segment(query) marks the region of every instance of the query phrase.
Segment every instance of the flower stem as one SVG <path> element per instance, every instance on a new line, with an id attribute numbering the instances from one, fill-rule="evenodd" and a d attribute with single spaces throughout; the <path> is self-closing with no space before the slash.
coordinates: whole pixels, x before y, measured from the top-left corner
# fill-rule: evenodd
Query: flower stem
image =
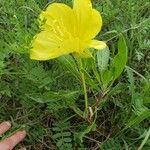
<path id="1" fill-rule="evenodd" d="M 83 87 L 84 93 L 85 107 L 85 115 L 89 114 L 88 113 L 88 100 L 87 91 L 86 87 L 85 78 L 83 71 L 84 68 L 83 67 L 82 61 L 80 58 L 79 62 L 80 66 L 79 70 L 80 69 L 81 76 Z"/>

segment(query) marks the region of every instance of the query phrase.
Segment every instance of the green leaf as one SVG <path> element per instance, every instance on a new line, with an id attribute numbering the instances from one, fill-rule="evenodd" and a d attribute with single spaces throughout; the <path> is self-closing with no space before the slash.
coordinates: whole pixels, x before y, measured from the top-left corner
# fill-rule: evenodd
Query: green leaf
<path id="1" fill-rule="evenodd" d="M 54 139 L 61 138 L 63 137 L 61 136 L 66 137 L 72 136 L 71 135 L 71 133 L 66 131 L 66 132 L 61 133 L 57 133 L 54 135 L 53 136 Z"/>
<path id="2" fill-rule="evenodd" d="M 143 100 L 140 94 L 139 93 L 135 93 L 135 94 L 132 101 L 133 103 L 133 110 L 136 115 L 140 115 L 141 114 L 147 110 L 149 109 L 143 104 Z"/>
<path id="3" fill-rule="evenodd" d="M 130 83 L 128 87 L 129 87 L 130 92 L 132 96 L 132 100 L 135 94 L 135 87 L 134 82 L 135 82 L 133 74 L 133 71 L 129 69 L 130 68 L 126 66 L 127 76 L 128 74 L 128 79 L 129 83 Z M 133 103 L 133 102 L 132 101 L 132 103 Z"/>
<path id="4" fill-rule="evenodd" d="M 126 67 L 127 75 L 128 75 L 128 79 L 130 83 L 128 87 L 129 87 L 129 90 L 132 96 L 131 101 L 134 113 L 137 115 L 140 115 L 141 113 L 146 111 L 147 110 L 149 109 L 145 106 L 144 107 L 143 99 L 142 95 L 139 93 L 134 91 L 136 91 L 136 86 L 135 88 L 134 82 L 135 82 L 133 74 L 133 70 L 132 70 L 128 67 Z"/>
<path id="5" fill-rule="evenodd" d="M 125 40 L 123 36 L 121 36 L 118 42 L 118 51 L 117 55 L 114 58 L 110 65 L 110 68 L 103 72 L 102 79 L 103 84 L 106 85 L 111 81 L 113 80 L 113 81 L 119 77 L 126 65 L 128 57 L 128 48 L 127 48 Z"/>
<path id="6" fill-rule="evenodd" d="M 118 53 L 115 57 L 113 63 L 113 67 L 115 70 L 113 76 L 113 78 L 114 80 L 119 77 L 119 76 L 122 72 L 125 67 L 126 63 L 127 63 L 128 55 L 128 48 L 127 48 L 125 40 L 123 36 L 121 36 L 118 43 Z"/>
<path id="7" fill-rule="evenodd" d="M 117 139 L 113 138 L 109 138 L 109 139 L 102 143 L 102 145 L 100 145 L 100 150 L 119 150 L 124 149 L 122 145 L 121 146 L 121 142 Z"/>
<path id="8" fill-rule="evenodd" d="M 99 90 L 98 84 L 95 82 L 94 81 L 92 78 L 92 76 L 90 76 L 90 74 L 85 70 L 81 70 L 84 74 L 86 79 L 87 85 L 88 85 L 93 89 Z"/>
<path id="9" fill-rule="evenodd" d="M 145 145 L 148 140 L 150 136 L 150 127 L 149 129 L 146 134 L 146 135 L 139 148 L 138 149 L 138 150 L 142 150 L 144 145 Z"/>
<path id="10" fill-rule="evenodd" d="M 78 78 L 80 75 L 80 73 L 79 73 L 77 65 L 74 59 L 71 55 L 66 55 L 58 58 L 58 62 L 60 63 L 70 71 L 74 76 Z"/>
<path id="11" fill-rule="evenodd" d="M 75 141 L 76 141 L 80 144 L 84 143 L 83 142 L 83 139 L 85 135 L 89 133 L 90 131 L 94 131 L 96 129 L 96 125 L 94 121 L 92 124 L 88 126 L 82 131 L 75 134 Z"/>
<path id="12" fill-rule="evenodd" d="M 74 137 L 76 142 L 80 144 L 84 143 L 83 142 L 83 139 L 85 135 L 89 133 L 91 131 L 95 131 L 96 129 L 96 123 L 95 123 L 97 118 L 97 114 L 95 114 L 95 117 L 92 123 L 92 124 L 89 125 L 83 128 L 85 129 L 79 132 L 75 133 L 75 136 Z"/>
<path id="13" fill-rule="evenodd" d="M 144 103 L 146 105 L 149 107 L 150 107 L 150 83 L 149 85 L 150 82 L 146 83 L 145 84 L 142 91 L 141 91 Z"/>
<path id="14" fill-rule="evenodd" d="M 58 92 L 48 91 L 49 92 L 45 92 L 41 94 L 36 93 L 32 94 L 26 94 L 27 97 L 39 103 L 45 103 L 58 101 L 63 99 L 67 101 L 69 101 L 69 100 L 73 102 L 73 99 L 77 98 L 75 97 L 78 96 L 79 92 L 80 91 L 62 91 Z"/>
<path id="15" fill-rule="evenodd" d="M 107 85 L 109 82 L 113 80 L 113 74 L 112 70 L 107 70 L 103 73 L 102 77 L 102 81 L 104 85 Z"/>
<path id="16" fill-rule="evenodd" d="M 101 51 L 97 51 L 97 60 L 98 66 L 100 70 L 101 71 L 105 70 L 108 66 L 110 52 L 108 47 L 105 48 L 105 49 Z"/>
<path id="17" fill-rule="evenodd" d="M 135 125 L 140 123 L 141 122 L 145 119 L 150 117 L 150 110 L 147 110 L 145 111 L 141 114 L 133 119 L 132 117 L 131 120 L 132 121 L 129 121 L 123 130 L 123 131 Z"/>

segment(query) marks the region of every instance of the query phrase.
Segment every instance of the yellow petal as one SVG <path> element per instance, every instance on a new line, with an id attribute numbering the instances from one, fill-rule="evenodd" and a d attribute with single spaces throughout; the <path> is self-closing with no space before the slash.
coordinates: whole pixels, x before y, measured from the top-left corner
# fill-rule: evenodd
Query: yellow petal
<path id="1" fill-rule="evenodd" d="M 49 5 L 46 10 L 41 13 L 40 18 L 46 20 L 45 24 L 43 26 L 43 31 L 42 31 L 38 34 L 37 35 L 33 41 L 32 44 L 31 54 L 30 55 L 31 59 L 42 60 L 46 60 L 58 57 L 62 55 L 68 54 L 74 51 L 75 51 L 76 47 L 76 42 L 75 42 L 73 37 L 76 33 L 76 23 L 74 13 L 72 9 L 66 5 L 64 4 L 58 3 L 54 3 L 50 5 Z"/>
<path id="2" fill-rule="evenodd" d="M 98 34 L 101 29 L 102 23 L 102 19 L 100 13 L 96 10 L 92 8 L 91 0 L 74 0 L 74 2 L 73 9 L 77 18 L 77 30 L 79 38 L 85 40 L 92 39 Z"/>
<path id="3" fill-rule="evenodd" d="M 41 13 L 40 18 L 45 19 L 46 19 L 46 22 L 44 26 L 46 29 L 50 29 L 52 30 L 61 37 L 66 38 L 69 36 L 74 35 L 75 35 L 76 31 L 76 24 L 74 12 L 70 7 L 64 4 L 60 3 L 54 3 L 50 5 L 49 5 L 46 10 Z"/>
<path id="4" fill-rule="evenodd" d="M 102 50 L 103 49 L 107 47 L 105 46 L 107 46 L 105 42 L 96 40 L 92 40 L 89 45 L 89 48 L 93 48 L 98 50 Z"/>
<path id="5" fill-rule="evenodd" d="M 56 58 L 62 55 L 65 55 L 73 52 L 74 50 L 74 41 L 71 39 L 69 39 L 61 41 L 53 32 L 43 31 L 42 31 L 36 36 L 32 43 L 32 48 L 30 53 L 30 57 L 31 59 L 40 60 L 46 60 Z"/>
<path id="6" fill-rule="evenodd" d="M 105 42 L 96 40 L 92 40 L 87 43 L 85 44 L 88 44 L 86 48 L 82 51 L 78 52 L 76 50 L 76 55 L 77 55 L 82 58 L 86 58 L 93 57 L 92 54 L 92 53 L 89 49 L 89 48 L 93 48 L 99 50 L 105 49 L 107 46 Z"/>

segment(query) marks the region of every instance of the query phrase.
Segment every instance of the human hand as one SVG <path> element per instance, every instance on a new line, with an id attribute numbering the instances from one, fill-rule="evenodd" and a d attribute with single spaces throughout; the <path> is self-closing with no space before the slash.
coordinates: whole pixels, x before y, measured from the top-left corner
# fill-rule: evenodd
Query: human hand
<path id="1" fill-rule="evenodd" d="M 17 132 L 11 136 L 1 141 L 0 142 L 0 150 L 11 150 L 20 142 L 25 138 L 26 134 L 26 132 L 24 131 L 19 131 Z M 10 122 L 4 122 L 0 124 L 0 135 L 1 135 L 7 131 L 9 128 L 10 130 L 11 124 Z"/>

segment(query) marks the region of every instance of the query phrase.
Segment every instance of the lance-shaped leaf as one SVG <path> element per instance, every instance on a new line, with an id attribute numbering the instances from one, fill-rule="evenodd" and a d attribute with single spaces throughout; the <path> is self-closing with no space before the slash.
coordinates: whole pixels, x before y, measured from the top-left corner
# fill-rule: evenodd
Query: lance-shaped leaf
<path id="1" fill-rule="evenodd" d="M 107 47 L 101 51 L 97 51 L 97 60 L 98 66 L 100 70 L 100 71 L 104 71 L 108 66 L 110 52 L 108 47 Z"/>
<path id="2" fill-rule="evenodd" d="M 103 84 L 107 85 L 109 82 L 113 80 L 113 81 L 119 77 L 126 65 L 128 57 L 128 48 L 127 48 L 125 40 L 123 36 L 121 36 L 118 42 L 118 52 L 116 56 L 114 58 L 111 64 L 110 63 L 110 68 L 103 73 L 103 79 L 102 77 Z"/>

